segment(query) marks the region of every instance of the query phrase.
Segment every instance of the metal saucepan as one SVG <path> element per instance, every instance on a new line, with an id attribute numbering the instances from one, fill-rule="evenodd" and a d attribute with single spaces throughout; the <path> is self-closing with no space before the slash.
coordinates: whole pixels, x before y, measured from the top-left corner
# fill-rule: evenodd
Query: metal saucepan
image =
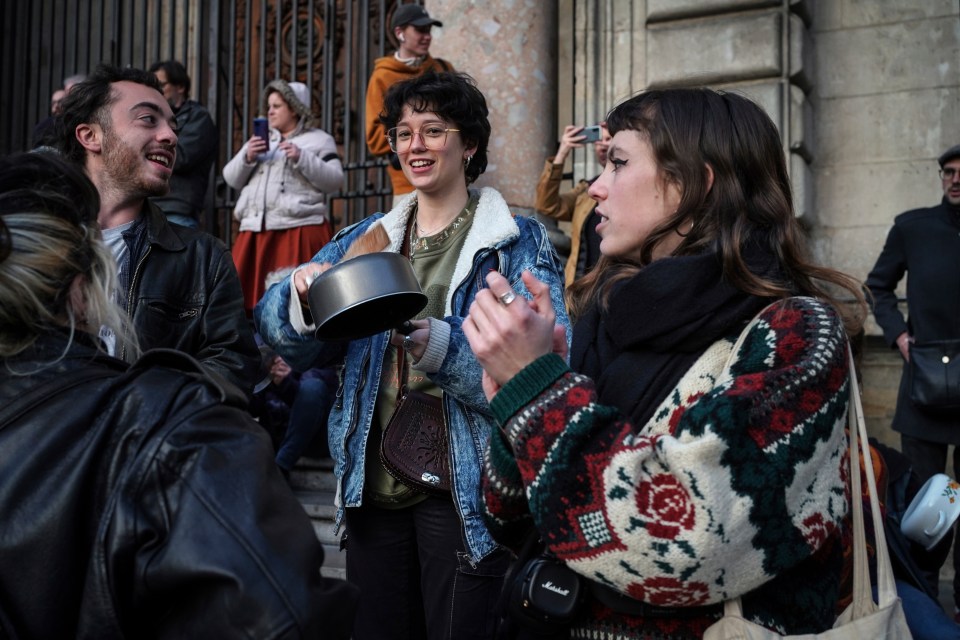
<path id="1" fill-rule="evenodd" d="M 408 259 L 400 254 L 389 252 L 377 252 L 358 256 L 337 264 L 316 278 L 308 290 L 308 299 L 312 316 L 316 324 L 316 338 L 326 341 L 344 341 L 366 337 L 398 326 L 417 315 L 427 305 L 427 297 L 422 291 L 415 273 Z"/>

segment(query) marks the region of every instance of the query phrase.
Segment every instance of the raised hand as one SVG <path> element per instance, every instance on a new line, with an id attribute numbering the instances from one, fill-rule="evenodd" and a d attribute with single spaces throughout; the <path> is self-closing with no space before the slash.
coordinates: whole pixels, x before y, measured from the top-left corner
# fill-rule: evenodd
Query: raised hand
<path id="1" fill-rule="evenodd" d="M 525 367 L 541 356 L 556 351 L 555 315 L 550 299 L 549 287 L 527 272 L 521 276 L 533 299 L 528 301 L 514 292 L 505 278 L 497 272 L 491 272 L 486 279 L 489 288 L 478 292 L 462 327 L 474 353 L 490 379 L 484 381 L 484 389 L 489 398 L 504 384 Z M 565 337 L 563 349 L 565 355 Z"/>

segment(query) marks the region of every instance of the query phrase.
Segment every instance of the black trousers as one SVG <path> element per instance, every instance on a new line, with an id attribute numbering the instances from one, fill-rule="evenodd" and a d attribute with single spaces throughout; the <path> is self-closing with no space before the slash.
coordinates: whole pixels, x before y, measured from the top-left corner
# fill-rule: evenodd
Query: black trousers
<path id="1" fill-rule="evenodd" d="M 939 473 L 945 473 L 948 449 L 951 445 L 923 440 L 907 435 L 901 434 L 901 451 L 910 461 L 914 471 L 922 482 Z M 955 536 L 952 554 L 955 573 L 953 584 L 953 594 L 955 605 L 960 610 L 960 553 L 957 548 L 960 537 L 960 526 L 955 526 L 952 534 L 946 534 Z M 960 474 L 960 447 L 954 446 L 953 453 L 954 474 Z M 935 593 L 939 593 L 939 575 L 928 575 L 927 579 Z"/>
<path id="2" fill-rule="evenodd" d="M 461 522 L 450 497 L 430 497 L 414 506 L 395 510 L 366 505 L 346 509 L 347 553 L 347 579 L 361 588 L 360 601 L 353 636 L 354 640 L 489 640 L 493 635 L 495 619 L 492 613 L 500 593 L 510 556 L 506 550 L 498 550 L 477 562 L 472 562 L 464 547 Z"/>

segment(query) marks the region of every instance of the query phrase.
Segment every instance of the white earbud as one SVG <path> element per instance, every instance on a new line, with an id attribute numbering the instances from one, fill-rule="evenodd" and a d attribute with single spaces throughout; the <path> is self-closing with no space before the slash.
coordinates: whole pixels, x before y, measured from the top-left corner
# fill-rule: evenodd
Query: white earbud
<path id="1" fill-rule="evenodd" d="M 405 42 L 405 39 L 403 34 L 400 34 L 398 37 L 400 42 Z"/>

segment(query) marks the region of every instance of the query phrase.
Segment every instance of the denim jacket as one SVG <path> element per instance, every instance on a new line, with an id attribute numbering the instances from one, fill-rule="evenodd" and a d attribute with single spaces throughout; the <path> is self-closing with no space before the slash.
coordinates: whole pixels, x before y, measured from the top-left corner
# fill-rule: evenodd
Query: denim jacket
<path id="1" fill-rule="evenodd" d="M 447 351 L 437 371 L 424 373 L 443 391 L 444 410 L 448 423 L 454 503 L 463 524 L 466 547 L 473 560 L 478 560 L 497 548 L 483 521 L 480 488 L 484 452 L 492 429 L 496 427 L 481 386 L 482 371 L 462 330 L 462 323 L 477 292 L 485 286 L 485 275 L 493 268 L 506 276 L 517 293 L 530 297 L 520 278 L 525 269 L 549 285 L 557 322 L 566 328 L 569 343 L 570 328 L 563 298 L 563 268 L 543 226 L 533 219 L 512 215 L 501 195 L 492 188 L 482 188 L 474 220 L 453 274 L 443 320 L 451 327 Z M 290 322 L 291 278 L 270 288 L 253 312 L 260 335 L 295 368 L 301 369 L 341 362 L 340 386 L 328 423 L 329 444 L 337 482 L 337 528 L 342 521 L 344 507 L 359 507 L 363 496 L 365 454 L 386 350 L 389 344 L 390 331 L 347 343 L 320 342 L 311 334 L 300 334 Z M 375 222 L 380 220 L 391 239 L 390 250 L 398 252 L 415 199 L 415 193 L 399 203 L 390 213 L 373 215 L 343 230 L 314 257 L 312 261 L 337 263 L 351 243 Z"/>

